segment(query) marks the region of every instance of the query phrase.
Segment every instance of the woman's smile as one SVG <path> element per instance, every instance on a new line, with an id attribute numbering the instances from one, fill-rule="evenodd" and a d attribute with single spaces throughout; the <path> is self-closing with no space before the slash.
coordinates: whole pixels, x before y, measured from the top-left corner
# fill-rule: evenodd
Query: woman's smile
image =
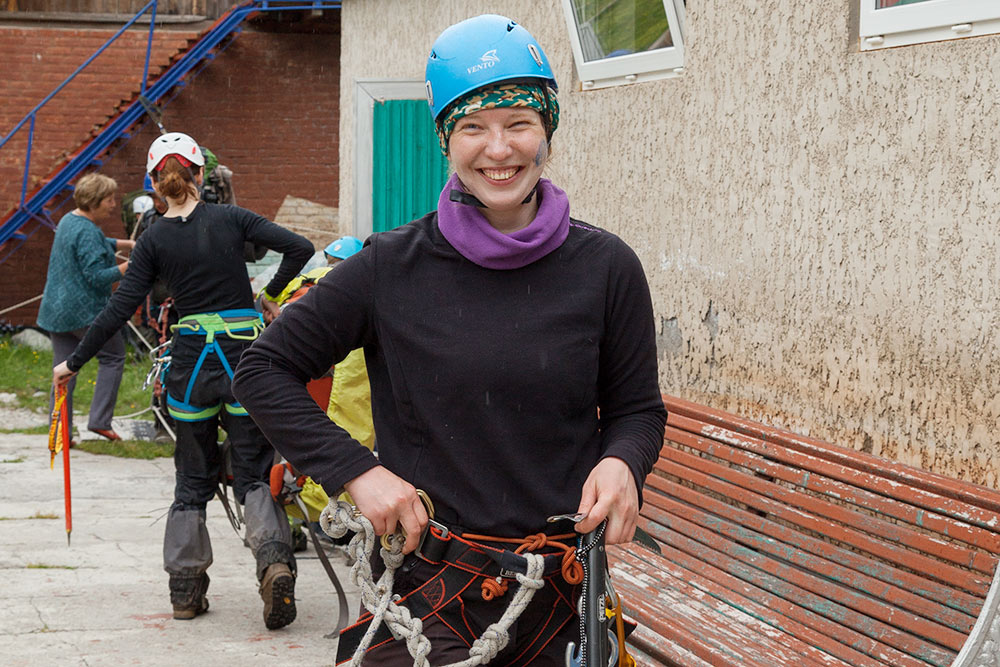
<path id="1" fill-rule="evenodd" d="M 532 200 L 525 204 L 542 173 L 548 153 L 545 127 L 540 114 L 533 109 L 521 107 L 503 107 L 478 111 L 462 118 L 457 122 L 449 140 L 449 155 L 459 179 L 470 194 L 474 195 L 485 207 L 482 212 L 496 229 L 509 234 L 530 224 L 537 209 L 537 202 Z"/>
<path id="2" fill-rule="evenodd" d="M 506 167 L 482 168 L 477 170 L 489 180 L 498 183 L 503 183 L 510 180 L 521 171 L 521 167 Z"/>

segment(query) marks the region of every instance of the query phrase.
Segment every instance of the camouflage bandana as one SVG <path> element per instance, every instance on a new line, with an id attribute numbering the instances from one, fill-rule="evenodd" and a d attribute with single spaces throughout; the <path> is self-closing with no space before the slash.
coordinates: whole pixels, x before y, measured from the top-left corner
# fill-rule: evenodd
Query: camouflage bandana
<path id="1" fill-rule="evenodd" d="M 450 110 L 438 124 L 437 129 L 442 152 L 448 156 L 448 140 L 458 120 L 463 117 L 482 110 L 506 107 L 518 107 L 534 109 L 541 114 L 549 141 L 558 124 L 559 114 L 559 106 L 555 92 L 546 86 L 524 83 L 502 83 L 492 85 L 475 91 L 453 104 Z"/>

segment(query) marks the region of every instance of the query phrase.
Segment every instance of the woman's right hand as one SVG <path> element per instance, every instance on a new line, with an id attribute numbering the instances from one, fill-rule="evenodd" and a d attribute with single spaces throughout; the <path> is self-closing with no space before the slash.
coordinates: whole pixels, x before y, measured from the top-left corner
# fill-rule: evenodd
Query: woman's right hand
<path id="1" fill-rule="evenodd" d="M 76 373 L 70 370 L 66 361 L 63 361 L 53 369 L 53 385 L 58 386 L 65 386 Z"/>
<path id="2" fill-rule="evenodd" d="M 117 267 L 122 275 L 124 275 L 128 267 L 128 261 L 118 263 Z"/>
<path id="3" fill-rule="evenodd" d="M 380 536 L 394 532 L 398 524 L 405 531 L 406 539 L 403 548 L 403 554 L 409 554 L 417 548 L 421 534 L 429 519 L 423 503 L 417 494 L 415 487 L 382 466 L 377 466 L 346 483 L 345 488 L 350 494 L 358 509 L 372 524 L 376 534 Z"/>

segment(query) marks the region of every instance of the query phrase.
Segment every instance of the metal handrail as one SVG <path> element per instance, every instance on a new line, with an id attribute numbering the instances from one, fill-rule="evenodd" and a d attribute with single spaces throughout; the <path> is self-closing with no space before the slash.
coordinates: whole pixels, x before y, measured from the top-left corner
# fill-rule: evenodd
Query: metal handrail
<path id="1" fill-rule="evenodd" d="M 127 130 L 142 118 L 145 110 L 139 98 L 144 97 L 153 104 L 176 86 L 183 84 L 182 78 L 204 59 L 213 57 L 211 53 L 229 34 L 240 31 L 239 25 L 250 15 L 260 11 L 304 10 L 317 9 L 340 9 L 341 0 L 249 0 L 237 5 L 218 19 L 186 53 L 147 88 L 148 71 L 157 0 L 150 1 L 107 42 L 27 115 L 0 143 L 0 149 L 25 123 L 29 123 L 29 143 L 20 203 L 6 219 L 0 219 L 0 247 L 17 234 L 18 230 L 32 219 L 46 226 L 55 228 L 42 208 L 69 184 L 86 167 L 97 162 L 97 157 L 117 139 L 127 135 Z M 87 143 L 37 191 L 29 199 L 25 196 L 36 112 L 152 6 L 153 10 L 140 95 L 124 110 Z M 12 249 L 0 258 L 0 264 L 12 253 Z"/>
<path id="2" fill-rule="evenodd" d="M 40 223 L 32 233 L 42 225 L 52 228 L 56 227 L 44 206 L 68 186 L 70 182 L 89 166 L 99 162 L 97 158 L 119 137 L 128 137 L 128 130 L 141 119 L 145 111 L 140 98 L 145 97 L 148 102 L 154 103 L 175 87 L 184 85 L 183 79 L 200 61 L 214 57 L 212 51 L 230 34 L 241 30 L 240 25 L 247 17 L 257 12 L 272 11 L 320 9 L 340 9 L 341 0 L 248 0 L 236 5 L 216 21 L 186 53 L 147 88 L 150 55 L 157 0 L 150 0 L 132 19 L 37 106 L 0 142 L 0 149 L 25 123 L 29 123 L 29 144 L 20 202 L 11 213 L 0 219 L 0 250 L 11 238 L 18 237 L 23 242 L 27 237 L 18 231 L 32 220 Z M 151 7 L 154 12 L 150 27 L 140 95 L 90 140 L 65 164 L 47 178 L 45 184 L 27 198 L 27 183 L 31 146 L 34 134 L 35 113 Z M 19 244 L 0 256 L 0 265 L 18 248 Z"/>
<path id="3" fill-rule="evenodd" d="M 130 20 L 79 66 L 26 115 L 0 142 L 0 149 L 23 127 L 25 123 L 29 123 L 28 138 L 20 202 L 20 206 L 24 206 L 27 187 L 34 133 L 36 114 L 46 103 L 54 97 L 94 60 L 100 55 L 143 15 L 151 8 L 150 24 L 143 76 L 141 83 L 141 92 L 145 93 L 158 0 L 150 0 Z"/>

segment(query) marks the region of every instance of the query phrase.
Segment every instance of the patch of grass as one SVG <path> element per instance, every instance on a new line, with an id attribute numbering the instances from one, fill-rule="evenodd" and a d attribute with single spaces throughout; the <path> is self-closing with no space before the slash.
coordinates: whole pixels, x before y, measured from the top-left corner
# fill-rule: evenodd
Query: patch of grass
<path id="1" fill-rule="evenodd" d="M 23 457 L 16 457 L 18 458 L 10 459 L 3 459 L 0 463 L 20 463 L 25 461 L 26 459 Z"/>
<path id="2" fill-rule="evenodd" d="M 87 440 L 79 443 L 74 449 L 94 454 L 108 455 L 125 458 L 143 459 L 147 460 L 172 457 L 174 452 L 174 442 L 153 442 L 137 440 L 120 440 L 116 441 L 96 440 Z"/>
<path id="3" fill-rule="evenodd" d="M 75 566 L 57 565 L 52 565 L 40 563 L 30 563 L 26 565 L 26 569 L 59 569 L 72 570 L 79 569 Z"/>
<path id="4" fill-rule="evenodd" d="M 44 425 L 41 425 L 19 429 L 0 429 L 0 434 L 8 433 L 25 434 L 37 435 L 38 434 L 48 434 L 48 426 Z"/>
<path id="5" fill-rule="evenodd" d="M 13 343 L 10 335 L 2 335 L 0 339 L 0 392 L 13 393 L 18 400 L 9 407 L 19 407 L 44 413 L 48 412 L 51 383 L 52 351 L 41 352 Z M 119 415 L 134 413 L 149 405 L 150 393 L 141 388 L 150 364 L 143 351 L 128 345 L 126 362 L 114 412 Z M 86 414 L 92 401 L 98 366 L 96 359 L 87 363 L 79 372 L 73 398 L 75 413 Z M 32 428 L 15 432 L 34 432 Z M 142 417 L 154 418 L 150 413 Z"/>

